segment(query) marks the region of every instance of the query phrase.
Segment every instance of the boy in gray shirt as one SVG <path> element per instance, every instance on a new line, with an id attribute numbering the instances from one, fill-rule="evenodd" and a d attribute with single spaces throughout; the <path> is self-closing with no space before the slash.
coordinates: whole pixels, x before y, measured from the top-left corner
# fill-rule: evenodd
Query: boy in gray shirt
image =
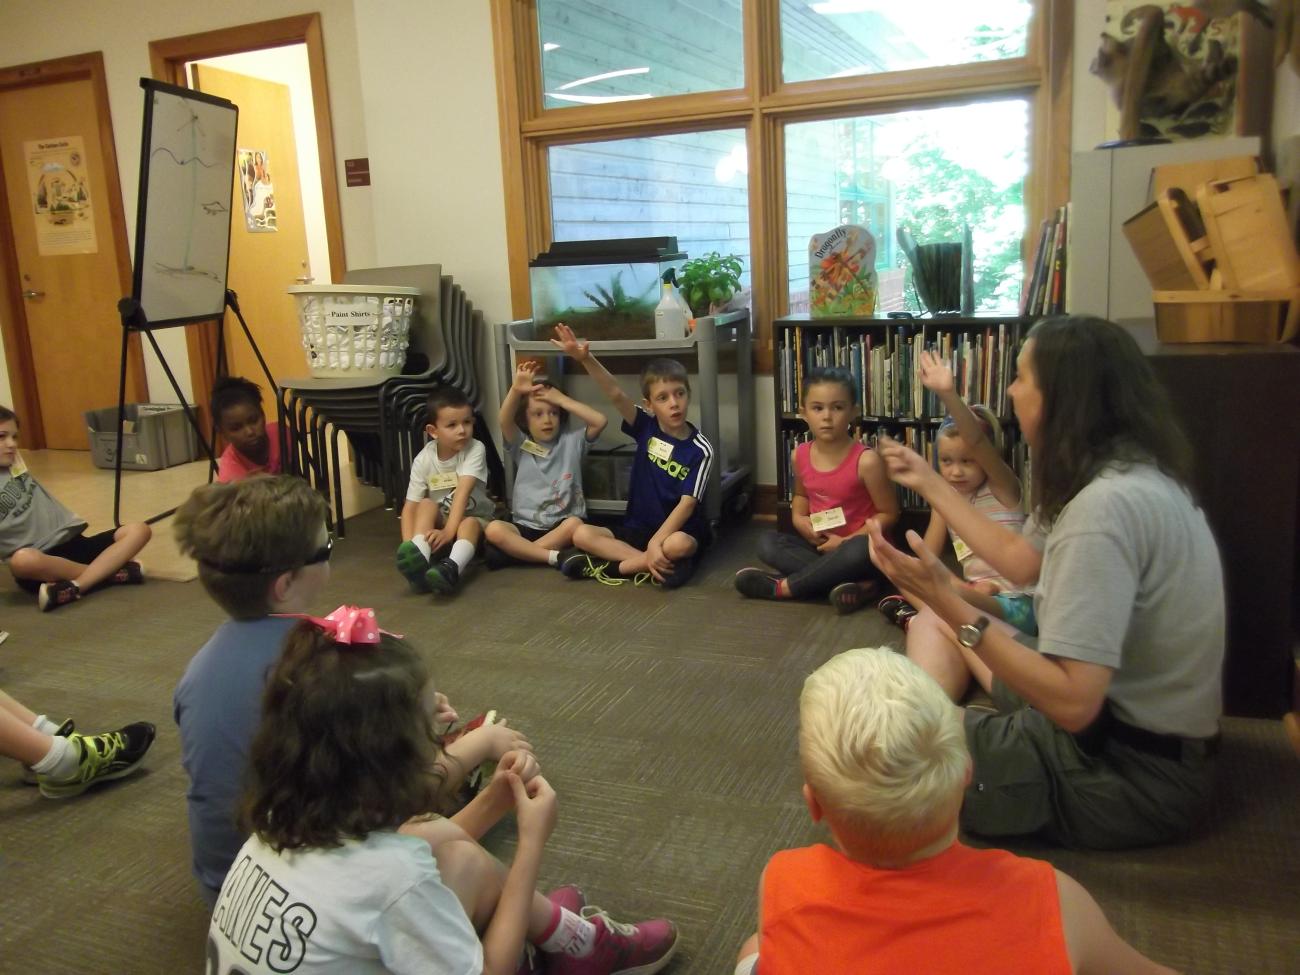
<path id="1" fill-rule="evenodd" d="M 98 587 L 109 584 L 138 584 L 144 581 L 141 566 L 134 559 L 151 538 L 151 529 L 145 523 L 134 523 L 86 537 L 87 523 L 56 501 L 27 470 L 18 452 L 19 426 L 16 413 L 0 405 L 0 558 L 6 559 L 17 584 L 26 591 L 37 594 L 39 608 L 46 612 L 75 601 Z"/>

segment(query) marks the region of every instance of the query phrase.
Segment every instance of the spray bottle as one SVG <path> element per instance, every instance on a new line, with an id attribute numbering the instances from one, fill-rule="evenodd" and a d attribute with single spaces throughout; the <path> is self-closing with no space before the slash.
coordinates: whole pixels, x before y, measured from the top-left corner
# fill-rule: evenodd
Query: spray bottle
<path id="1" fill-rule="evenodd" d="M 655 309 L 655 339 L 680 339 L 686 337 L 689 314 L 684 301 L 676 289 L 674 270 L 670 268 L 663 274 L 661 299 Z"/>

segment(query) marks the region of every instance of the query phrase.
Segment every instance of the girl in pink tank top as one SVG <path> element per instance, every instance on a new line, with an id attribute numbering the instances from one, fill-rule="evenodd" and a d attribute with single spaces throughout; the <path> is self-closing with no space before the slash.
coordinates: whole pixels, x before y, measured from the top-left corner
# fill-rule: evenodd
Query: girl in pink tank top
<path id="1" fill-rule="evenodd" d="M 799 445 L 792 454 L 795 484 L 791 508 L 794 533 L 766 532 L 759 539 L 758 557 L 777 572 L 748 567 L 735 576 L 736 589 L 749 598 L 788 599 L 828 598 L 839 612 L 850 612 L 874 592 L 882 576 L 871 562 L 867 532 L 872 521 L 887 533 L 899 516 L 897 495 L 877 454 L 852 436 L 851 423 L 856 414 L 856 388 L 851 376 L 843 370 L 820 368 L 807 372 L 802 389 L 802 414 L 812 439 Z"/>

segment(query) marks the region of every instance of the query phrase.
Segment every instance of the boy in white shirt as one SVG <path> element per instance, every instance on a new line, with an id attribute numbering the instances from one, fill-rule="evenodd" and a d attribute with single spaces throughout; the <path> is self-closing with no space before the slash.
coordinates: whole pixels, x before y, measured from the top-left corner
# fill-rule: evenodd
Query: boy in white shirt
<path id="1" fill-rule="evenodd" d="M 448 385 L 435 389 L 428 398 L 426 433 L 432 438 L 412 463 L 408 489 L 401 515 L 402 542 L 396 553 L 397 568 L 416 590 L 448 594 L 456 589 L 482 538 L 484 525 L 492 519 L 496 507 L 485 491 L 488 474 L 485 447 L 473 437 L 474 413 L 464 392 Z"/>

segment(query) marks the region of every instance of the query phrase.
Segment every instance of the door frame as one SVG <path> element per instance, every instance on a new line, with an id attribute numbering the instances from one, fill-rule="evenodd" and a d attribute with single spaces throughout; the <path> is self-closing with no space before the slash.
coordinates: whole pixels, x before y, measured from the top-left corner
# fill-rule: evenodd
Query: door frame
<path id="1" fill-rule="evenodd" d="M 89 80 L 93 92 L 98 123 L 98 136 L 108 190 L 106 205 L 116 255 L 120 297 L 132 294 L 132 266 L 102 52 L 96 51 L 49 60 L 0 68 L 0 92 L 70 81 Z M 14 401 L 12 407 L 23 421 L 23 440 L 32 449 L 42 449 L 46 444 L 37 388 L 37 377 L 26 316 L 7 193 L 0 193 L 0 312 L 4 313 L 0 326 Z M 139 335 L 131 335 L 128 348 L 128 396 L 136 400 L 147 399 L 146 369 Z M 3 182 L 3 166 L 0 162 L 0 186 Z"/>
<path id="2" fill-rule="evenodd" d="M 209 58 L 302 43 L 306 46 L 316 128 L 330 270 L 333 280 L 341 281 L 346 267 L 338 180 L 320 13 L 311 13 L 149 42 L 152 77 L 182 87 L 190 87 L 184 64 Z M 217 360 L 215 321 L 186 329 L 193 401 L 205 417 Z"/>

